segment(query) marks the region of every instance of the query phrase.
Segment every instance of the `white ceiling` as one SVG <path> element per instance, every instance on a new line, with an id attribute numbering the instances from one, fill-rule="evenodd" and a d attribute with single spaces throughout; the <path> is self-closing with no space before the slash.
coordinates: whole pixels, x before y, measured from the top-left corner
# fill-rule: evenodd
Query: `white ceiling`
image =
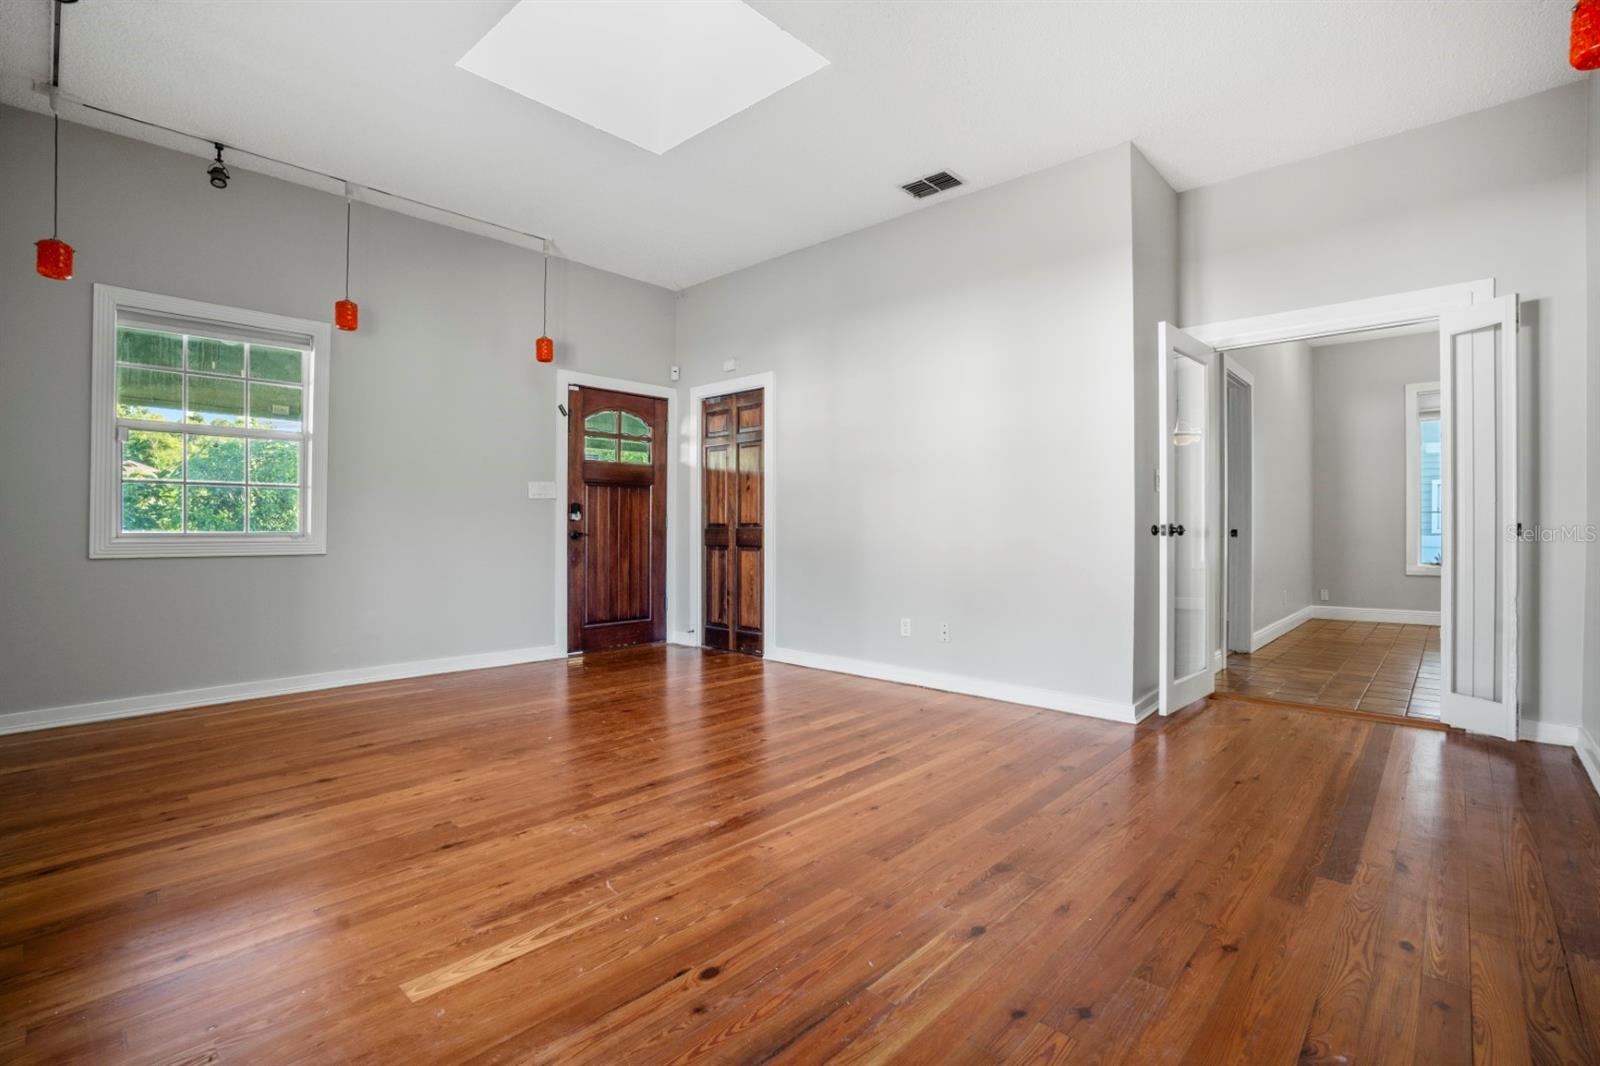
<path id="1" fill-rule="evenodd" d="M 832 2 L 753 0 L 755 9 L 827 59 L 831 65 L 658 156 L 458 68 L 457 61 L 512 7 L 512 0 L 262 0 L 246 3 L 85 0 L 65 9 L 62 87 L 77 97 L 551 238 L 560 255 L 675 289 L 963 194 L 912 201 L 898 184 L 946 168 L 978 189 L 1131 139 L 1182 190 L 1480 109 L 1577 79 L 1565 62 L 1569 5 L 1563 0 L 1450 3 L 1324 0 L 1301 2 Z M 43 110 L 29 84 L 48 75 L 48 0 L 0 2 L 0 101 Z M 133 135 L 148 135 L 109 119 L 92 122 Z"/>

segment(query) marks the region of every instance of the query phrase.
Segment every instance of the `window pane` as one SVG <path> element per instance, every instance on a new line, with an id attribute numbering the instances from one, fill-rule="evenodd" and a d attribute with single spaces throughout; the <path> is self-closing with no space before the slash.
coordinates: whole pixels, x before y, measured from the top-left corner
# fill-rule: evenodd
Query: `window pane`
<path id="1" fill-rule="evenodd" d="M 632 413 L 622 412 L 621 419 L 622 433 L 632 436 L 647 438 L 651 436 L 651 427 L 645 420 Z"/>
<path id="2" fill-rule="evenodd" d="M 618 429 L 618 412 L 614 410 L 596 412 L 586 417 L 584 424 L 585 430 L 607 433 L 616 433 Z"/>
<path id="3" fill-rule="evenodd" d="M 242 532 L 244 525 L 244 489 L 240 487 L 206 486 L 189 485 L 188 490 L 187 529 L 191 531 L 214 532 Z"/>
<path id="4" fill-rule="evenodd" d="M 256 428 L 266 428 L 282 430 L 299 431 L 302 425 L 302 388 L 293 386 L 252 383 L 250 387 L 250 426 Z"/>
<path id="5" fill-rule="evenodd" d="M 621 461 L 625 463 L 643 465 L 649 465 L 651 461 L 651 444 L 647 441 L 642 441 L 623 439 L 621 443 Z"/>
<path id="6" fill-rule="evenodd" d="M 618 458 L 618 440 L 613 438 L 586 436 L 584 444 L 584 456 L 586 460 L 616 462 Z"/>
<path id="7" fill-rule="evenodd" d="M 193 371 L 241 376 L 244 368 L 244 344 L 197 337 L 189 337 L 188 366 Z"/>
<path id="8" fill-rule="evenodd" d="M 117 358 L 119 362 L 134 363 L 150 366 L 177 368 L 181 367 L 183 355 L 182 339 L 180 335 L 118 327 L 117 333 Z"/>
<path id="9" fill-rule="evenodd" d="M 250 488 L 250 531 L 257 532 L 299 533 L 299 492 L 295 489 L 273 488 Z"/>
<path id="10" fill-rule="evenodd" d="M 251 440 L 248 447 L 249 463 L 249 480 L 253 483 L 263 483 L 299 485 L 300 443 L 295 441 Z"/>
<path id="11" fill-rule="evenodd" d="M 122 518 L 121 529 L 126 532 L 141 531 L 178 531 L 182 529 L 181 486 L 174 484 L 126 482 L 122 487 Z"/>
<path id="12" fill-rule="evenodd" d="M 1437 415 L 1419 418 L 1420 470 L 1419 514 L 1418 562 L 1425 565 L 1440 565 L 1442 561 L 1441 502 L 1438 487 L 1441 476 L 1441 424 Z"/>
<path id="13" fill-rule="evenodd" d="M 181 374 L 125 367 L 119 367 L 117 371 L 117 399 L 119 416 L 139 419 L 177 422 L 181 420 L 183 379 Z"/>
<path id="14" fill-rule="evenodd" d="M 238 438 L 229 438 L 198 435 L 190 435 L 188 439 L 188 478 L 192 481 L 211 481 L 244 482 L 245 440 Z"/>
<path id="15" fill-rule="evenodd" d="M 122 478 L 129 480 L 165 479 L 182 480 L 182 435 L 178 433 L 131 431 L 122 446 Z"/>
<path id="16" fill-rule="evenodd" d="M 245 382 L 225 379 L 190 376 L 188 380 L 189 421 L 213 425 L 243 426 Z"/>
<path id="17" fill-rule="evenodd" d="M 252 345 L 250 351 L 249 377 L 296 383 L 302 382 L 302 351 L 257 345 Z"/>

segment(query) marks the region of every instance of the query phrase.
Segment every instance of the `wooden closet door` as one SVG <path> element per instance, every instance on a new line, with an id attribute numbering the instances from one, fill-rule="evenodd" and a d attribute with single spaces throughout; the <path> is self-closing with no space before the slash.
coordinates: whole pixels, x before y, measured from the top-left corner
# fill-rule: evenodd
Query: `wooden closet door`
<path id="1" fill-rule="evenodd" d="M 764 392 L 760 389 L 706 399 L 702 406 L 702 453 L 704 592 L 703 644 L 710 647 L 760 656 L 763 650 Z"/>
<path id="2" fill-rule="evenodd" d="M 569 390 L 568 515 L 568 651 L 584 651 L 663 641 L 665 637 L 666 509 L 666 399 L 588 388 Z"/>

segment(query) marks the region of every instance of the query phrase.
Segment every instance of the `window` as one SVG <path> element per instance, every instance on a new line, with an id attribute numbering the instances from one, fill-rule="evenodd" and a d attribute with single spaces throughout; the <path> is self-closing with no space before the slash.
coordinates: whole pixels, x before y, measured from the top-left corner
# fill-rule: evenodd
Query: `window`
<path id="1" fill-rule="evenodd" d="M 325 324 L 95 285 L 94 406 L 90 556 L 94 558 L 298 554 L 324 553 L 328 328 Z"/>
<path id="2" fill-rule="evenodd" d="M 1440 573 L 1443 547 L 1441 473 L 1442 450 L 1439 383 L 1435 382 L 1406 385 L 1406 429 L 1407 497 L 1405 566 L 1407 575 L 1436 576 Z"/>
<path id="3" fill-rule="evenodd" d="M 651 427 L 642 417 L 627 411 L 607 410 L 590 414 L 584 421 L 584 460 L 649 466 L 652 461 Z"/>

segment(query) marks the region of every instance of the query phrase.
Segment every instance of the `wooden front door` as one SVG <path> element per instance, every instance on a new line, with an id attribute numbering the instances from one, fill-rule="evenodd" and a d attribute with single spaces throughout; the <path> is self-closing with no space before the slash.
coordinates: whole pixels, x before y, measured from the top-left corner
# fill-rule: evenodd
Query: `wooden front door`
<path id="1" fill-rule="evenodd" d="M 585 387 L 569 389 L 568 498 L 568 651 L 586 651 L 663 641 L 666 626 L 667 400 Z"/>
<path id="2" fill-rule="evenodd" d="M 702 440 L 704 588 L 703 642 L 705 646 L 757 655 L 763 652 L 763 545 L 764 467 L 763 458 L 764 390 L 758 389 L 704 400 L 702 410 Z"/>

